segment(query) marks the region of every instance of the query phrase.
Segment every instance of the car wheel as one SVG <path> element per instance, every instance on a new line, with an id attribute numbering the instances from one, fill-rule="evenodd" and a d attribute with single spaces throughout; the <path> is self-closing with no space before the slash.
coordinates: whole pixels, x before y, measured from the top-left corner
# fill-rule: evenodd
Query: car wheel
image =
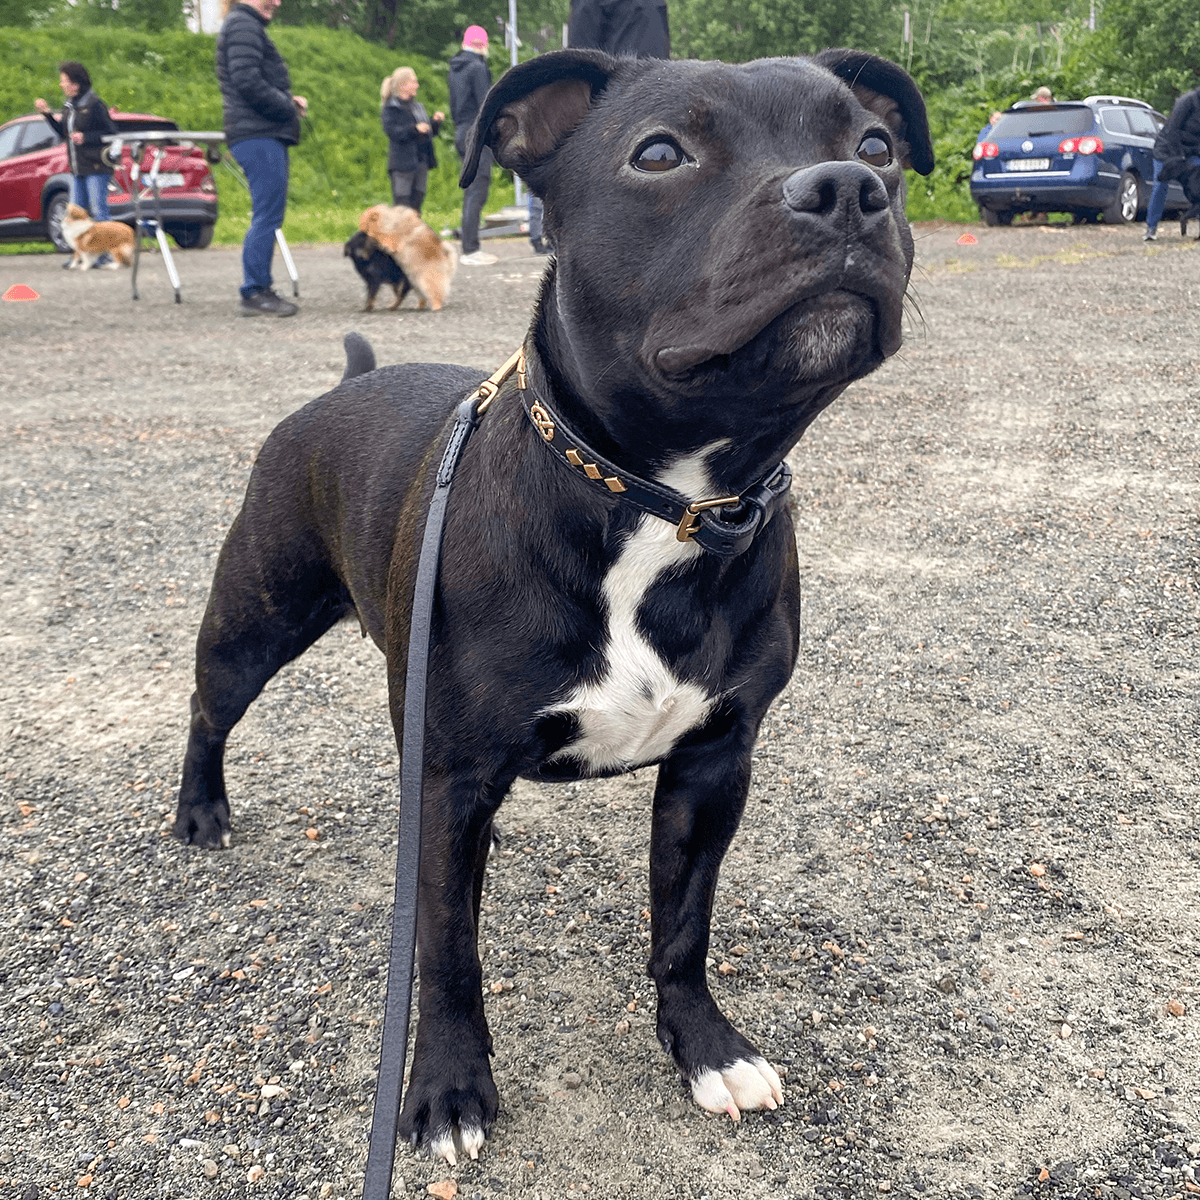
<path id="1" fill-rule="evenodd" d="M 1107 224 L 1129 224 L 1135 220 L 1140 207 L 1140 190 L 1137 177 L 1127 170 L 1121 174 L 1116 195 L 1111 204 L 1104 209 L 1104 218 Z"/>
<path id="2" fill-rule="evenodd" d="M 1014 213 L 1007 210 L 993 210 L 985 207 L 980 210 L 984 224 L 990 227 L 1011 225 Z"/>
<path id="3" fill-rule="evenodd" d="M 212 242 L 215 226 L 211 224 L 186 223 L 170 225 L 165 228 L 179 248 L 185 250 L 207 248 Z"/>
<path id="4" fill-rule="evenodd" d="M 68 194 L 65 190 L 53 193 L 47 201 L 45 209 L 45 224 L 47 237 L 51 240 L 58 251 L 65 253 L 71 252 L 71 248 L 63 235 L 62 226 L 69 200 Z"/>

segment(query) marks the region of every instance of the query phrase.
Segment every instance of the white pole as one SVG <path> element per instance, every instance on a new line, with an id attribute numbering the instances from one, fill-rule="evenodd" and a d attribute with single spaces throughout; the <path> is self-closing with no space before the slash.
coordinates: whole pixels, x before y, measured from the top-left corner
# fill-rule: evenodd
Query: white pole
<path id="1" fill-rule="evenodd" d="M 516 66 L 518 62 L 517 11 L 516 0 L 508 0 L 508 39 L 510 54 L 510 66 Z M 518 176 L 514 175 L 514 194 L 515 204 L 519 207 L 524 201 L 524 191 L 522 182 Z"/>

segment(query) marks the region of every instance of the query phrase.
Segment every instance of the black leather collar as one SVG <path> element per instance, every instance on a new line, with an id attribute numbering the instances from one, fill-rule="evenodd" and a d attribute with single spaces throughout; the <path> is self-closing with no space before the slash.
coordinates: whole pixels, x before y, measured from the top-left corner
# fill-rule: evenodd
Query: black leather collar
<path id="1" fill-rule="evenodd" d="M 556 459 L 577 476 L 585 479 L 627 503 L 675 526 L 678 541 L 691 541 L 720 558 L 732 558 L 744 552 L 785 501 L 792 481 L 791 471 L 783 461 L 739 495 L 693 500 L 667 487 L 625 471 L 597 453 L 572 431 L 545 402 L 536 398 L 526 386 L 520 392 L 524 412 Z"/>

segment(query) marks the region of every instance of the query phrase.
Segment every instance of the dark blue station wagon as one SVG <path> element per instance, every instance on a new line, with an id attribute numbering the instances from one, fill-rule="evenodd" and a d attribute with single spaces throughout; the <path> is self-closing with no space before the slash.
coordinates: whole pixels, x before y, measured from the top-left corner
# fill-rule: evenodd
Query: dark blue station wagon
<path id="1" fill-rule="evenodd" d="M 980 139 L 974 149 L 970 191 L 987 225 L 1008 225 L 1019 212 L 1070 212 L 1077 222 L 1103 220 L 1107 223 L 1122 224 L 1143 218 L 1153 178 L 1152 146 L 1165 118 L 1143 101 L 1115 96 L 1090 96 L 1083 100 L 1045 104 L 1023 102 L 1006 111 Z M 1172 181 L 1167 195 L 1166 216 L 1189 207 L 1180 185 Z"/>

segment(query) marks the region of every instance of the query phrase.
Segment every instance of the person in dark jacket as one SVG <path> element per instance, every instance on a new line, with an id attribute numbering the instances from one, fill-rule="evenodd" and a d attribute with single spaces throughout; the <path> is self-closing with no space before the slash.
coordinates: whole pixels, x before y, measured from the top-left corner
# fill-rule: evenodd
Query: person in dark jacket
<path id="1" fill-rule="evenodd" d="M 1152 152 L 1154 160 L 1154 183 L 1148 203 L 1144 240 L 1152 241 L 1157 239 L 1157 226 L 1163 214 L 1169 181 L 1182 175 L 1189 166 L 1200 165 L 1200 88 L 1195 88 L 1177 99 L 1167 120 L 1156 138 Z"/>
<path id="2" fill-rule="evenodd" d="M 571 0 L 568 43 L 571 48 L 596 48 L 615 55 L 630 54 L 641 57 L 670 58 L 670 40 L 667 7 L 663 0 Z"/>
<path id="3" fill-rule="evenodd" d="M 389 141 L 388 171 L 392 189 L 393 204 L 411 207 L 419 213 L 427 190 L 428 171 L 438 166 L 433 143 L 445 114 L 436 110 L 431 119 L 422 105 L 415 97 L 420 84 L 415 71 L 408 67 L 400 67 L 382 82 L 381 89 L 381 123 Z"/>
<path id="4" fill-rule="evenodd" d="M 35 99 L 35 106 L 55 132 L 66 142 L 71 173 L 73 177 L 72 202 L 87 210 L 95 221 L 110 220 L 107 198 L 108 183 L 114 171 L 102 156 L 104 148 L 103 137 L 117 132 L 106 105 L 93 90 L 88 70 L 80 62 L 68 61 L 59 64 L 59 83 L 65 98 L 61 116 L 56 116 L 42 97 Z"/>
<path id="5" fill-rule="evenodd" d="M 288 147 L 299 143 L 299 118 L 307 112 L 307 99 L 292 94 L 288 67 L 265 30 L 281 0 L 249 0 L 230 5 L 218 36 L 216 66 L 224 108 L 224 130 L 230 150 L 244 172 L 251 192 L 252 219 L 243 244 L 243 283 L 241 289 L 241 308 L 244 315 L 265 314 L 290 317 L 298 306 L 274 294 L 271 271 L 276 231 L 281 227 L 286 209 L 288 174 Z"/>
<path id="6" fill-rule="evenodd" d="M 466 139 L 491 85 L 491 74 L 487 65 L 488 35 L 482 27 L 474 24 L 465 30 L 461 51 L 450 60 L 448 81 L 456 149 L 461 159 L 465 156 Z M 486 145 L 482 150 L 474 180 L 464 193 L 461 229 L 462 251 L 461 262 L 469 266 L 494 264 L 497 257 L 479 249 L 479 222 L 489 189 L 493 159 L 491 151 Z"/>

